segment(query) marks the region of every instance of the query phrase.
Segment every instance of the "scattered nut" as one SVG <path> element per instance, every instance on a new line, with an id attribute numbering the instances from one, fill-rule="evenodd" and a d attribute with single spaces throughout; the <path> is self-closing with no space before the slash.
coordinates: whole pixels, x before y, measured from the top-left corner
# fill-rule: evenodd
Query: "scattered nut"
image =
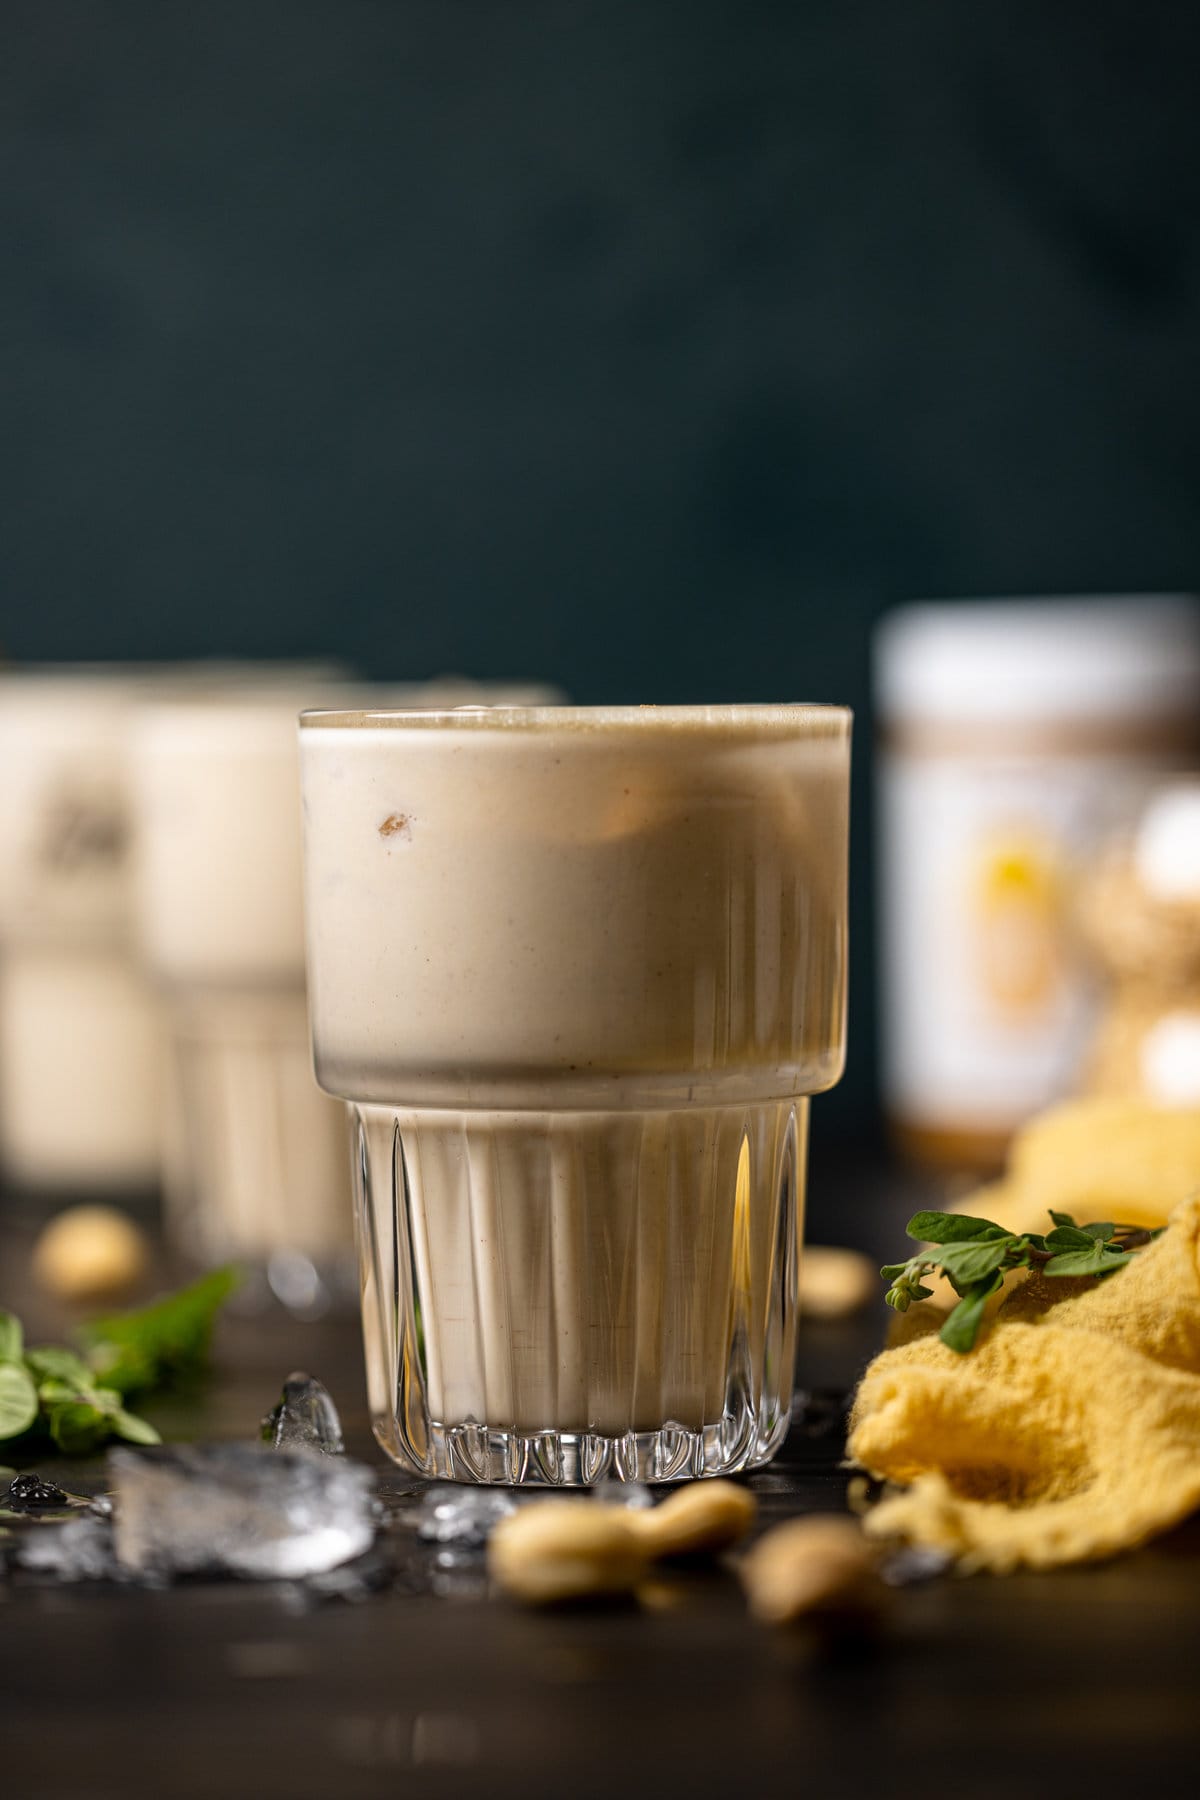
<path id="1" fill-rule="evenodd" d="M 649 1556 L 636 1521 L 638 1515 L 624 1508 L 608 1506 L 580 1498 L 547 1500 L 526 1505 L 494 1526 L 488 1545 L 488 1568 L 499 1585 L 515 1597 L 537 1606 L 590 1596 L 634 1590 L 646 1572 Z"/>
<path id="2" fill-rule="evenodd" d="M 79 1205 L 59 1213 L 42 1231 L 33 1252 L 33 1271 L 37 1280 L 59 1299 L 70 1302 L 122 1297 L 138 1285 L 149 1265 L 146 1236 L 132 1220 L 115 1208 L 101 1205 Z"/>
<path id="3" fill-rule="evenodd" d="M 799 1276 L 799 1303 L 802 1316 L 825 1320 L 834 1320 L 848 1317 L 862 1308 L 881 1290 L 876 1267 L 865 1255 L 849 1249 L 823 1246 L 805 1247 L 801 1258 Z"/>
<path id="4" fill-rule="evenodd" d="M 741 1574 L 752 1614 L 764 1624 L 786 1624 L 804 1617 L 863 1617 L 879 1609 L 884 1594 L 875 1572 L 874 1555 L 856 1522 L 841 1516 L 816 1516 L 792 1520 L 770 1531 L 753 1546 L 742 1563 Z"/>
<path id="5" fill-rule="evenodd" d="M 717 1552 L 739 1541 L 751 1527 L 758 1511 L 755 1498 L 747 1489 L 725 1480 L 701 1480 L 673 1494 L 658 1506 L 634 1514 L 637 1533 L 647 1553 L 655 1558 Z"/>

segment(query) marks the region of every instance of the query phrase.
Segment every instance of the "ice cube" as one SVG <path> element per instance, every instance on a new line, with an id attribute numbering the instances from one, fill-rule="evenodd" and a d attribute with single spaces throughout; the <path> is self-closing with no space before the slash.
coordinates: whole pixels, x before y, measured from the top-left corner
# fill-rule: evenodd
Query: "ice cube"
<path id="1" fill-rule="evenodd" d="M 42 1524 L 22 1532 L 13 1552 L 15 1560 L 23 1569 L 56 1576 L 65 1582 L 116 1578 L 119 1573 L 114 1551 L 112 1527 L 107 1519 L 90 1510 L 62 1524 Z"/>
<path id="2" fill-rule="evenodd" d="M 903 1547 L 893 1552 L 884 1561 L 879 1572 L 885 1584 L 892 1587 L 914 1585 L 934 1580 L 947 1572 L 954 1558 L 942 1549 L 917 1545 Z"/>
<path id="3" fill-rule="evenodd" d="M 517 1501 L 503 1490 L 460 1486 L 453 1483 L 436 1483 L 427 1489 L 418 1512 L 418 1536 L 427 1541 L 478 1549 L 485 1544 L 495 1524 L 516 1510 Z"/>
<path id="4" fill-rule="evenodd" d="M 146 1451 L 114 1450 L 108 1457 L 116 1493 L 115 1546 L 121 1567 L 142 1575 L 159 1576 L 197 1572 L 226 1573 L 252 1579 L 294 1579 L 324 1573 L 364 1553 L 374 1539 L 373 1478 L 370 1471 L 344 1458 L 322 1458 L 305 1451 L 236 1444 L 177 1446 Z"/>
<path id="5" fill-rule="evenodd" d="M 437 1551 L 429 1575 L 429 1590 L 439 1597 L 456 1600 L 482 1601 L 486 1599 L 489 1589 L 489 1578 L 485 1559 L 473 1547 L 459 1546 L 444 1546 Z"/>
<path id="6" fill-rule="evenodd" d="M 341 1422 L 334 1402 L 322 1383 L 298 1370 L 289 1375 L 285 1381 L 279 1403 L 263 1420 L 262 1433 L 263 1440 L 278 1449 L 305 1449 L 328 1455 L 341 1455 L 344 1449 Z"/>

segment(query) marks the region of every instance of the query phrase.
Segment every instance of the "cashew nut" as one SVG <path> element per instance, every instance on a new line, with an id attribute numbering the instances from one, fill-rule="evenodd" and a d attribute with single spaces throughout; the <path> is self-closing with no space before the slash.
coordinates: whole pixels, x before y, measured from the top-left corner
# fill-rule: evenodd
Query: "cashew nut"
<path id="1" fill-rule="evenodd" d="M 647 1570 L 648 1555 L 636 1522 L 638 1515 L 624 1508 L 608 1506 L 580 1498 L 532 1502 L 499 1522 L 493 1530 L 488 1545 L 489 1570 L 499 1586 L 517 1598 L 533 1604 L 548 1604 L 593 1595 L 619 1593 L 633 1589 Z"/>
<path id="2" fill-rule="evenodd" d="M 791 1520 L 770 1531 L 751 1548 L 740 1568 L 752 1615 L 766 1624 L 785 1624 L 807 1616 L 863 1615 L 878 1609 L 883 1593 L 875 1573 L 874 1556 L 857 1523 L 843 1516 L 815 1516 Z"/>
<path id="3" fill-rule="evenodd" d="M 752 1526 L 757 1512 L 756 1499 L 747 1489 L 725 1480 L 703 1480 L 677 1491 L 657 1506 L 634 1514 L 638 1534 L 649 1556 L 660 1557 L 719 1552 L 740 1540 Z"/>
<path id="4" fill-rule="evenodd" d="M 33 1271 L 38 1281 L 50 1292 L 67 1302 L 121 1297 L 135 1287 L 147 1269 L 148 1255 L 145 1233 L 130 1219 L 116 1208 L 102 1205 L 79 1205 L 55 1215 L 39 1236 L 33 1254 Z"/>

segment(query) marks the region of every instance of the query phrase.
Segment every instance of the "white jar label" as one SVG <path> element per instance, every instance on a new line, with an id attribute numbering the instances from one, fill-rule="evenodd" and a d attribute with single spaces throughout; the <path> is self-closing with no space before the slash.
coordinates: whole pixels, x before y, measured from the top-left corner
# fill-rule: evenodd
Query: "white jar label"
<path id="1" fill-rule="evenodd" d="M 880 838 L 884 1083 L 889 1112 L 902 1123 L 933 1130 L 1004 1132 L 1069 1089 L 1077 1076 L 1094 1021 L 1097 988 L 1071 929 L 1077 883 L 1091 853 L 1111 830 L 1129 823 L 1160 772 L 1125 756 L 949 757 L 892 752 L 881 759 Z"/>

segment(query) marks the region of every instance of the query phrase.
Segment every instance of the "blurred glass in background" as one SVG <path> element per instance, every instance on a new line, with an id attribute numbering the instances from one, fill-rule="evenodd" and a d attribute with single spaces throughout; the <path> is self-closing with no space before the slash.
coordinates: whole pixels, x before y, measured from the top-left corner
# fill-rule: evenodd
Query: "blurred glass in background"
<path id="1" fill-rule="evenodd" d="M 200 1264 L 243 1257 L 269 1271 L 280 1296 L 301 1307 L 318 1307 L 349 1252 L 352 1231 L 344 1130 L 339 1112 L 317 1089 L 311 1073 L 305 1000 L 296 719 L 303 706 L 320 704 L 332 694 L 331 674 L 304 679 L 281 668 L 276 687 L 150 703 L 137 711 L 128 737 L 138 946 L 161 996 L 170 1046 L 163 1123 L 166 1222 L 176 1243 Z"/>
<path id="2" fill-rule="evenodd" d="M 158 1014 L 133 942 L 131 829 L 128 750 L 131 722 L 147 697 L 224 691 L 251 679 L 273 680 L 273 665 L 199 662 L 169 665 L 40 667 L 0 672 L 0 1170 L 11 1185 L 34 1192 L 147 1194 L 158 1186 L 161 1035 Z"/>
<path id="3" fill-rule="evenodd" d="M 133 950 L 125 752 L 127 723 L 140 691 L 156 683 L 155 671 L 96 668 L 28 671 L 0 676 L 0 1164 L 7 1182 L 22 1189 L 77 1194 L 146 1192 L 156 1187 L 159 1165 L 158 1110 L 161 1043 L 156 1007 Z"/>

